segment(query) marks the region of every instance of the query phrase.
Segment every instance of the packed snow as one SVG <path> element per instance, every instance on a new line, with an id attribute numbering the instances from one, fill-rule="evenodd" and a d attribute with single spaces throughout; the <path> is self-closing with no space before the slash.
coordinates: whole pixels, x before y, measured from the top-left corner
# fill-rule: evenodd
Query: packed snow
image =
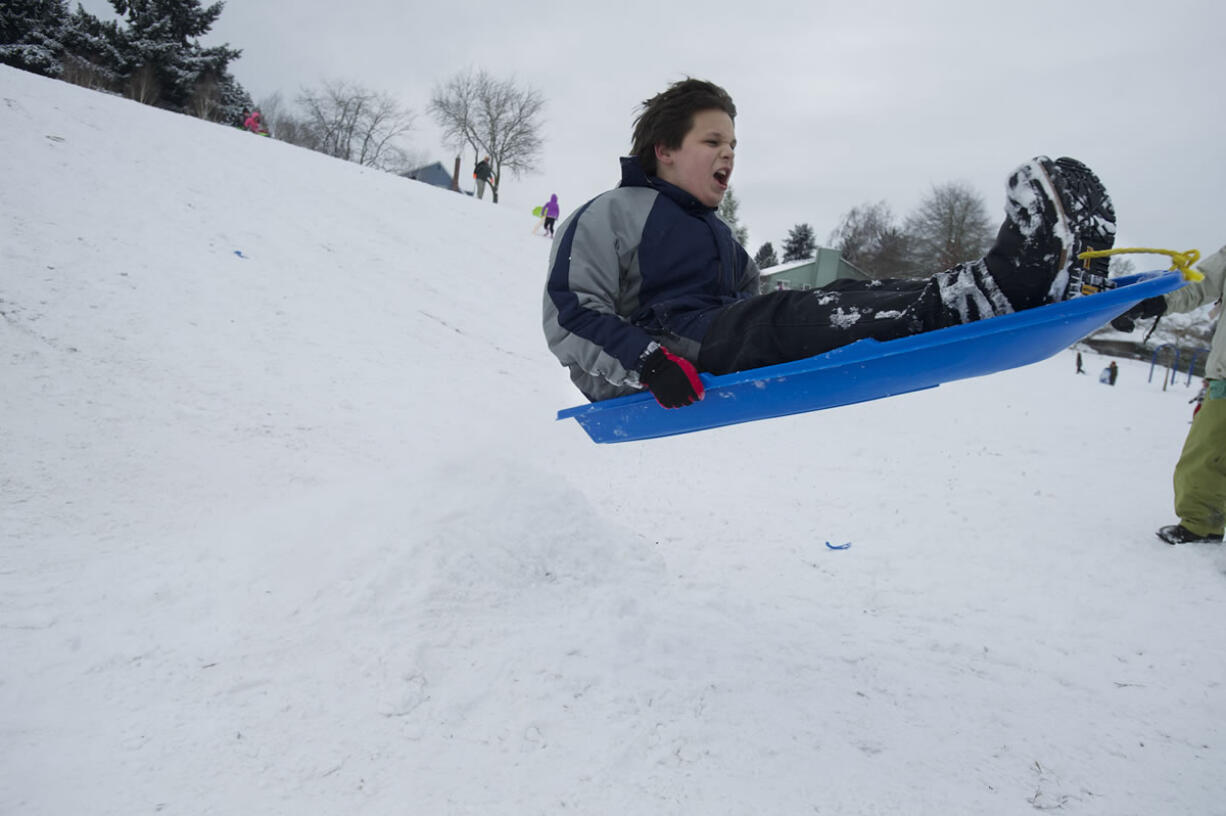
<path id="1" fill-rule="evenodd" d="M 1166 546 L 1152 532 L 1172 520 L 1170 481 L 1199 383 L 1167 385 L 1142 362 L 1122 360 L 1117 387 L 1096 380 L 1107 359 L 1084 353 L 1089 376 L 1075 376 L 1072 350 L 1037 365 L 889 400 L 642 443 L 599 447 L 554 411 L 582 401 L 544 345 L 539 315 L 549 242 L 533 234 L 532 202 L 482 202 L 242 132 L 0 67 L 0 813 L 11 814 L 1005 814 L 1226 814 L 1226 554 L 1219 545 Z"/>

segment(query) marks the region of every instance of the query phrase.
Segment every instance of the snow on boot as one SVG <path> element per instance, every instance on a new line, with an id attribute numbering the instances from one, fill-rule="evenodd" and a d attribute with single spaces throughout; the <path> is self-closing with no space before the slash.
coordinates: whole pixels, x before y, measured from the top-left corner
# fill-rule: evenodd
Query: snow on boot
<path id="1" fill-rule="evenodd" d="M 1071 251 L 1062 269 L 1057 274 L 1048 293 L 1051 302 L 1057 302 L 1088 294 L 1093 294 L 1113 286 L 1108 277 L 1109 258 L 1105 257 L 1083 260 L 1078 257 L 1082 252 L 1107 250 L 1113 248 L 1116 229 L 1113 205 L 1104 185 L 1086 165 L 1072 158 L 1063 157 L 1056 160 L 1053 167 L 1045 167 L 1058 195 L 1058 202 L 1074 235 Z"/>
<path id="2" fill-rule="evenodd" d="M 1008 178 L 1005 221 L 984 261 L 996 282 L 1014 308 L 1019 310 L 1054 302 L 1109 287 L 1106 276 L 1107 259 L 1094 259 L 1087 264 L 1076 256 L 1087 250 L 1109 249 L 1114 244 L 1115 218 L 1110 199 L 1099 179 L 1083 163 L 1065 156 L 1055 161 L 1041 155 L 1020 166 Z"/>

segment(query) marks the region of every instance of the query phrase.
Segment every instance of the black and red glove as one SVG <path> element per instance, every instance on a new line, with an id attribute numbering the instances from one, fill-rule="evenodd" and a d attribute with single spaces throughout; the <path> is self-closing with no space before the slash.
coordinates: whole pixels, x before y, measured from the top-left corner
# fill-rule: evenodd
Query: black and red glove
<path id="1" fill-rule="evenodd" d="M 1166 301 L 1164 297 L 1158 296 L 1140 301 L 1126 312 L 1111 321 L 1111 325 L 1120 332 L 1130 332 L 1134 330 L 1136 319 L 1146 319 L 1160 317 L 1166 313 Z"/>
<path id="2" fill-rule="evenodd" d="M 676 408 L 690 405 L 704 396 L 704 387 L 694 366 L 686 359 L 676 356 L 663 347 L 653 343 L 643 357 L 639 377 L 641 382 L 655 397 L 660 405 L 665 408 Z"/>

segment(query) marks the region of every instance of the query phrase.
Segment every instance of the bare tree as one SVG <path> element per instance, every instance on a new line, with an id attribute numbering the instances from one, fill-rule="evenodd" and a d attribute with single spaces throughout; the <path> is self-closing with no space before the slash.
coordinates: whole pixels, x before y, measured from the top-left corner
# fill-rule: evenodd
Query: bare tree
<path id="1" fill-rule="evenodd" d="M 865 203 L 852 208 L 842 218 L 839 225 L 829 236 L 828 242 L 840 251 L 844 258 L 873 278 L 909 277 L 912 272 L 910 261 L 911 240 L 907 232 L 896 225 L 894 215 L 885 200 L 872 204 Z"/>
<path id="2" fill-rule="evenodd" d="M 197 82 L 187 106 L 186 112 L 199 118 L 217 122 L 221 115 L 221 108 L 220 85 L 213 76 L 205 74 Z"/>
<path id="3" fill-rule="evenodd" d="M 269 130 L 273 138 L 312 150 L 320 151 L 320 141 L 310 123 L 286 104 L 279 91 L 261 99 L 256 107 L 260 110 L 262 121 Z"/>
<path id="4" fill-rule="evenodd" d="M 271 135 L 275 138 L 282 140 L 278 133 L 279 129 L 276 125 L 280 122 L 293 118 L 293 112 L 288 108 L 280 91 L 277 91 L 260 99 L 255 107 L 261 112 L 261 120 L 265 127 L 269 129 Z"/>
<path id="5" fill-rule="evenodd" d="M 534 170 L 543 142 L 540 134 L 541 122 L 540 118 L 545 103 L 541 94 L 533 88 L 521 88 L 512 80 L 497 80 L 482 69 L 475 74 L 470 70 L 452 77 L 434 90 L 429 107 L 430 112 L 443 131 L 445 141 L 459 149 L 470 146 L 474 155 L 474 164 L 485 155 L 490 156 L 494 172 L 493 201 L 498 202 L 498 184 L 507 170 L 518 178 L 522 173 Z"/>
<path id="6" fill-rule="evenodd" d="M 353 83 L 327 81 L 320 90 L 304 90 L 297 100 L 304 110 L 304 119 L 285 123 L 291 132 L 282 136 L 288 141 L 320 151 L 329 155 L 366 166 L 389 170 L 403 169 L 407 154 L 397 141 L 413 130 L 415 116 L 410 109 L 403 108 L 388 94 L 374 92 Z"/>
<path id="7" fill-rule="evenodd" d="M 930 274 L 947 269 L 959 263 L 981 257 L 991 245 L 995 231 L 982 197 L 967 184 L 953 182 L 933 187 L 931 192 L 907 220 L 906 229 L 912 240 L 911 254 L 915 268 L 920 274 Z"/>
<path id="8" fill-rule="evenodd" d="M 442 129 L 444 141 L 458 149 L 468 146 L 479 154 L 482 149 L 479 142 L 477 132 L 478 80 L 471 71 L 451 77 L 445 84 L 434 89 L 428 109 L 432 116 Z"/>
<path id="9" fill-rule="evenodd" d="M 1109 274 L 1111 278 L 1116 278 L 1134 274 L 1136 270 L 1136 266 L 1133 260 L 1119 255 L 1109 257 Z"/>
<path id="10" fill-rule="evenodd" d="M 63 64 L 63 70 L 59 78 L 69 83 L 94 90 L 107 91 L 119 85 L 114 71 L 105 68 L 92 60 L 68 53 Z"/>
<path id="11" fill-rule="evenodd" d="M 161 97 L 161 87 L 155 66 L 147 63 L 132 72 L 128 80 L 128 98 L 142 103 L 152 105 Z"/>

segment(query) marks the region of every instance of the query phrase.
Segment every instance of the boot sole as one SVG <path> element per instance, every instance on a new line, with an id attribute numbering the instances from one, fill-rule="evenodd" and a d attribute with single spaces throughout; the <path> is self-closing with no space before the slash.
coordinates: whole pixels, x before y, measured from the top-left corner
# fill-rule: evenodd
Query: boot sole
<path id="1" fill-rule="evenodd" d="M 1049 300 L 1056 302 L 1095 293 L 1111 286 L 1104 276 L 1089 275 L 1089 263 L 1079 261 L 1078 255 L 1083 251 L 1110 249 L 1114 241 L 1114 235 L 1099 241 L 1093 241 L 1073 227 L 1074 221 L 1066 206 L 1066 201 L 1076 197 L 1068 182 L 1075 174 L 1098 189 L 1109 209 L 1078 214 L 1087 222 L 1087 228 L 1096 220 L 1100 218 L 1114 224 L 1114 212 L 1104 185 L 1092 171 L 1082 163 L 1072 159 L 1062 158 L 1055 161 L 1044 159 L 1038 162 L 1041 171 L 1040 185 L 1051 198 L 1058 215 L 1057 226 L 1052 230 L 1061 241 L 1063 249 L 1058 272 L 1049 291 Z M 1091 277 L 1104 279 L 1090 283 Z"/>

